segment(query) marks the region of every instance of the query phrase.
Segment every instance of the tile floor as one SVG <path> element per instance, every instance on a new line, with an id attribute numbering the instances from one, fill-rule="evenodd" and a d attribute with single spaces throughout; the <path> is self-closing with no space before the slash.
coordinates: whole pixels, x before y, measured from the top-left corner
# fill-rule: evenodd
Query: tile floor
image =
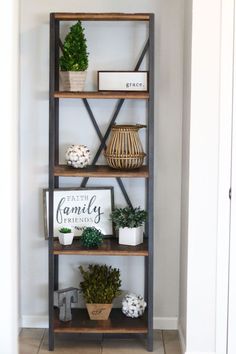
<path id="1" fill-rule="evenodd" d="M 102 340 L 87 338 L 87 340 L 77 338 L 81 335 L 67 334 L 59 334 L 55 336 L 55 348 L 54 353 L 67 354 L 133 354 L 134 350 L 136 354 L 147 353 L 143 339 L 121 339 L 103 338 Z M 19 354 L 48 354 L 48 341 L 47 330 L 43 329 L 22 329 L 19 338 Z M 181 354 L 179 340 L 177 331 L 155 331 L 154 338 L 154 354 Z"/>

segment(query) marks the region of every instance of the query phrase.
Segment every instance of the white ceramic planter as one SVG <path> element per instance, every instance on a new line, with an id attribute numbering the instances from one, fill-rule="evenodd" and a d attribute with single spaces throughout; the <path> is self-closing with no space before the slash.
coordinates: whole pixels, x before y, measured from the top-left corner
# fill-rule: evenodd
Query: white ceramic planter
<path id="1" fill-rule="evenodd" d="M 119 231 L 119 244 L 126 245 L 136 246 L 137 245 L 143 243 L 143 226 L 139 226 L 141 227 L 133 228 L 120 228 Z"/>
<path id="2" fill-rule="evenodd" d="M 59 240 L 60 244 L 64 245 L 68 245 L 72 244 L 74 236 L 74 233 L 72 232 L 70 233 L 60 233 L 59 236 Z"/>
<path id="3" fill-rule="evenodd" d="M 78 71 L 80 72 L 72 71 L 60 71 L 60 76 L 61 80 L 62 88 L 64 91 L 76 91 L 74 92 L 83 91 L 84 89 L 85 81 L 87 73 L 86 71 Z"/>

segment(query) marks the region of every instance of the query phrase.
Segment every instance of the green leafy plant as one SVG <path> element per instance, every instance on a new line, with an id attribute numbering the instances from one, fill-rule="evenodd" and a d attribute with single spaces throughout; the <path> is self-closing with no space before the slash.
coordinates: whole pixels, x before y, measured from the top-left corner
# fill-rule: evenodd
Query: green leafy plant
<path id="1" fill-rule="evenodd" d="M 102 244 L 103 240 L 103 235 L 100 230 L 99 230 L 94 227 L 88 227 L 86 228 L 85 228 L 81 236 L 81 241 L 84 247 L 91 248 L 99 247 Z"/>
<path id="2" fill-rule="evenodd" d="M 70 31 L 65 38 L 63 46 L 63 55 L 60 57 L 59 62 L 62 71 L 85 71 L 88 67 L 88 57 L 89 53 L 87 51 L 87 41 L 84 33 L 84 29 L 81 24 L 81 21 L 78 21 L 76 24 L 70 27 Z"/>
<path id="3" fill-rule="evenodd" d="M 63 228 L 59 229 L 59 232 L 65 234 L 70 233 L 73 231 L 71 229 L 66 227 L 61 227 Z"/>
<path id="4" fill-rule="evenodd" d="M 136 208 L 127 207 L 125 208 L 117 208 L 112 212 L 110 216 L 115 225 L 116 229 L 128 227 L 129 228 L 135 228 L 140 226 L 146 221 L 147 217 L 147 213 L 145 210 L 141 210 L 140 207 Z"/>
<path id="5" fill-rule="evenodd" d="M 80 284 L 80 289 L 85 299 L 86 303 L 105 304 L 111 304 L 114 298 L 121 294 L 120 288 L 121 284 L 120 274 L 120 270 L 106 265 L 89 265 L 87 270 L 84 270 L 82 266 L 79 267 L 81 273 L 83 277 L 83 281 Z"/>

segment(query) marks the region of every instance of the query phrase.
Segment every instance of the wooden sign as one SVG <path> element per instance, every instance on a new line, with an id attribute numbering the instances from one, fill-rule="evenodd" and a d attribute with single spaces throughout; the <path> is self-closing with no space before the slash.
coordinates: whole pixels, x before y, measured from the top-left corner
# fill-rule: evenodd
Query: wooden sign
<path id="1" fill-rule="evenodd" d="M 131 71 L 98 71 L 98 91 L 143 91 L 148 92 L 148 72 L 140 71 L 135 72 Z"/>
<path id="2" fill-rule="evenodd" d="M 104 187 L 100 188 L 72 188 L 54 189 L 54 237 L 58 237 L 60 228 L 65 227 L 72 228 L 75 236 L 80 236 L 82 233 L 85 227 L 89 227 L 93 226 L 100 230 L 105 235 L 112 235 L 113 231 L 112 222 L 110 218 L 114 202 L 113 191 L 113 187 Z M 45 229 L 45 235 L 48 239 L 48 221 L 49 199 L 49 194 L 48 190 L 44 190 L 44 207 Z"/>

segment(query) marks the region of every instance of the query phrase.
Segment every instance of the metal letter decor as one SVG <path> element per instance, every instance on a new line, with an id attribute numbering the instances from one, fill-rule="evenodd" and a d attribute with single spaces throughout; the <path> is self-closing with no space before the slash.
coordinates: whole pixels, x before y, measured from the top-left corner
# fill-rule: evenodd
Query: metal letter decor
<path id="1" fill-rule="evenodd" d="M 71 303 L 77 303 L 78 301 L 78 290 L 77 288 L 69 287 L 71 288 L 62 289 L 54 292 L 54 305 L 58 307 L 59 307 L 59 319 L 64 322 L 72 320 L 71 305 Z"/>

